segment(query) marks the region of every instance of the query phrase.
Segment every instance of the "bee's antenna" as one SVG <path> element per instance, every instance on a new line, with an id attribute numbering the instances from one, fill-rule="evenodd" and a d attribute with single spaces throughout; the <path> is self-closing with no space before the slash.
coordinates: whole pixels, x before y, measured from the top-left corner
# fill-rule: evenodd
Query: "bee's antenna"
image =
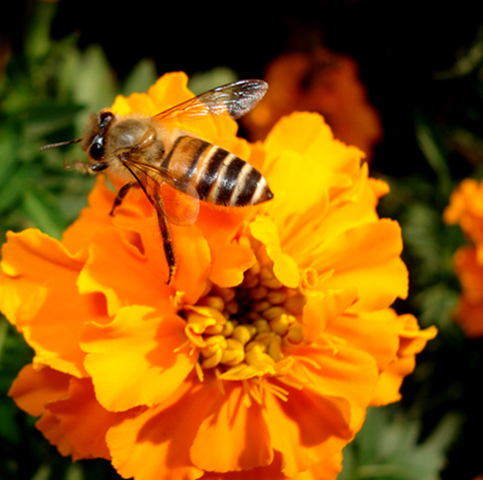
<path id="1" fill-rule="evenodd" d="M 43 151 L 47 149 L 54 148 L 71 144 L 76 143 L 78 143 L 82 141 L 82 137 L 77 139 L 67 141 L 50 144 L 43 146 L 40 149 L 40 151 Z"/>

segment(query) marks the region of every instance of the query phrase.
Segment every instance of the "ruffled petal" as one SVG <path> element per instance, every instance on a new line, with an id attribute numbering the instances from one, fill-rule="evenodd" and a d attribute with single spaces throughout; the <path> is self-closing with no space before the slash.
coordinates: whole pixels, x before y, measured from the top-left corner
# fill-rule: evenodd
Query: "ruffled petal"
<path id="1" fill-rule="evenodd" d="M 267 466 L 254 468 L 248 471 L 230 472 L 226 472 L 222 473 L 218 472 L 206 472 L 201 479 L 206 480 L 246 480 L 247 478 L 259 480 L 287 480 L 287 477 L 282 472 L 282 457 L 280 453 L 275 451 L 274 454 L 274 458 L 271 464 Z"/>
<path id="2" fill-rule="evenodd" d="M 264 148 L 267 153 L 264 169 L 266 177 L 275 196 L 272 211 L 279 221 L 304 211 L 320 201 L 321 192 L 327 191 L 331 188 L 346 188 L 352 185 L 351 173 L 359 168 L 361 155 L 360 151 L 353 147 L 349 147 L 333 139 L 332 133 L 320 115 L 307 113 L 295 113 L 280 120 L 269 135 L 264 143 Z"/>
<path id="3" fill-rule="evenodd" d="M 278 234 L 276 227 L 270 218 L 258 216 L 254 221 L 250 223 L 250 231 L 254 237 L 265 245 L 269 257 L 274 262 L 273 271 L 278 280 L 288 287 L 295 288 L 298 286 L 300 278 L 298 267 L 294 260 L 288 255 L 282 251 Z"/>
<path id="4" fill-rule="evenodd" d="M 371 355 L 377 363 L 379 371 L 384 371 L 395 358 L 397 354 L 400 344 L 400 336 L 404 329 L 405 322 L 403 317 L 397 315 L 392 309 L 386 309 L 379 311 L 358 313 L 357 315 L 346 314 L 339 317 L 336 322 L 332 322 L 328 327 L 325 333 L 329 336 L 345 344 Z"/>
<path id="5" fill-rule="evenodd" d="M 282 472 L 288 477 L 292 477 L 299 473 L 307 470 L 325 458 L 332 456 L 341 449 L 353 434 L 347 426 L 350 414 L 348 402 L 341 398 L 322 396 L 306 389 L 300 391 L 289 388 L 289 402 L 284 402 L 272 395 L 266 395 L 264 414 L 269 430 L 273 448 L 282 454 Z"/>
<path id="6" fill-rule="evenodd" d="M 92 378 L 99 403 L 109 411 L 122 411 L 140 405 L 152 405 L 162 402 L 176 390 L 196 364 L 198 358 L 187 349 L 187 338 L 184 333 L 185 321 L 174 314 L 162 313 L 150 307 L 133 306 L 122 308 L 112 322 L 106 325 L 88 324 L 82 336 L 82 348 L 87 353 L 85 366 Z"/>
<path id="7" fill-rule="evenodd" d="M 84 208 L 79 217 L 70 227 L 66 229 L 62 237 L 62 243 L 70 252 L 75 253 L 84 249 L 91 241 L 94 236 L 105 228 L 113 225 L 113 217 L 109 215 L 113 205 L 115 197 L 115 192 L 107 186 L 105 176 L 99 174 L 96 178 L 96 183 L 88 198 L 89 207 Z"/>
<path id="8" fill-rule="evenodd" d="M 408 283 L 408 276 L 406 267 L 399 256 L 402 249 L 402 242 L 399 224 L 390 220 L 381 220 L 374 223 L 362 225 L 346 231 L 325 243 L 315 257 L 311 267 L 320 272 L 333 272 L 332 276 L 318 285 L 316 289 L 340 289 L 347 285 L 358 288 L 358 301 L 355 305 L 358 311 L 371 311 L 387 307 L 393 303 L 397 297 L 403 298 L 407 297 Z"/>
<path id="9" fill-rule="evenodd" d="M 55 415 L 48 411 L 46 411 L 44 415 L 36 422 L 36 427 L 51 444 L 55 446 L 61 455 L 66 456 L 71 456 L 74 452 L 73 447 L 67 437 L 59 419 Z"/>
<path id="10" fill-rule="evenodd" d="M 319 339 L 322 334 L 330 323 L 342 315 L 346 309 L 356 301 L 357 297 L 357 291 L 353 288 L 349 288 L 337 291 L 331 290 L 313 295 L 308 299 L 303 311 L 303 333 L 307 343 L 312 343 Z"/>
<path id="11" fill-rule="evenodd" d="M 53 400 L 65 396 L 68 391 L 70 376 L 47 367 L 36 370 L 32 364 L 28 364 L 22 369 L 17 377 L 12 384 L 8 393 L 14 400 L 17 406 L 33 416 L 39 416 L 45 413 L 45 404 Z"/>
<path id="12" fill-rule="evenodd" d="M 76 376 L 86 376 L 83 366 L 84 354 L 79 347 L 79 336 L 85 322 L 92 320 L 104 321 L 106 317 L 105 299 L 97 295 L 80 295 L 76 284 L 78 275 L 84 264 L 82 260 L 72 255 L 57 241 L 35 230 L 27 230 L 19 234 L 8 233 L 8 242 L 4 245 L 2 268 L 4 273 L 0 277 L 0 307 L 12 323 L 16 323 L 28 342 L 36 351 L 35 362 L 46 365 Z"/>
<path id="13" fill-rule="evenodd" d="M 89 257 L 84 267 L 78 276 L 79 289 L 81 293 L 101 293 L 106 297 L 109 315 L 113 316 L 123 307 L 129 305 L 151 305 L 161 307 L 169 307 L 169 295 L 172 291 L 166 284 L 168 273 L 166 261 L 158 263 L 159 258 L 148 258 L 140 247 L 133 245 L 120 231 L 113 228 L 106 228 L 92 240 L 89 253 Z"/>
<path id="14" fill-rule="evenodd" d="M 255 256 L 250 248 L 239 244 L 230 244 L 214 249 L 212 253 L 210 280 L 221 287 L 233 287 L 240 284 L 243 280 L 243 274 L 255 261 Z"/>
<path id="15" fill-rule="evenodd" d="M 313 465 L 310 469 L 295 476 L 292 480 L 332 480 L 336 479 L 338 475 L 342 470 L 342 453 L 340 452 L 335 455 L 331 457 L 325 458 L 324 460 Z"/>
<path id="16" fill-rule="evenodd" d="M 376 389 L 371 400 L 371 405 L 383 405 L 400 400 L 401 396 L 399 392 L 403 379 L 413 371 L 416 365 L 416 360 L 415 355 L 422 351 L 428 341 L 432 339 L 437 335 L 437 331 L 436 327 L 432 326 L 424 330 L 420 330 L 416 319 L 413 315 L 408 314 L 398 317 L 402 323 L 401 330 L 399 336 L 399 348 L 396 357 L 380 375 Z"/>
<path id="17" fill-rule="evenodd" d="M 199 428 L 191 448 L 191 459 L 196 466 L 207 471 L 225 472 L 245 470 L 249 470 L 257 467 L 270 465 L 273 460 L 273 453 L 270 443 L 269 430 L 266 423 L 261 406 L 255 403 L 248 407 L 243 400 L 245 393 L 240 383 L 225 383 L 225 394 L 218 396 L 212 403 Z M 218 446 L 215 450 L 212 445 Z"/>
<path id="18" fill-rule="evenodd" d="M 125 479 L 135 476 L 137 480 L 151 480 L 156 477 L 166 480 L 176 480 L 181 479 L 194 480 L 203 476 L 203 471 L 193 464 L 190 457 L 190 447 L 199 427 L 207 412 L 209 406 L 220 393 L 215 379 L 207 377 L 204 383 L 193 382 L 193 376 L 180 385 L 178 389 L 165 401 L 145 411 L 131 416 L 118 425 L 111 428 L 106 437 L 114 466 Z M 211 445 L 213 453 L 216 449 Z"/>
<path id="19" fill-rule="evenodd" d="M 68 397 L 49 403 L 46 407 L 57 419 L 72 448 L 71 454 L 74 461 L 83 458 L 102 458 L 111 459 L 105 440 L 105 436 L 109 428 L 120 421 L 120 416 L 104 409 L 96 400 L 91 380 L 71 378 Z"/>

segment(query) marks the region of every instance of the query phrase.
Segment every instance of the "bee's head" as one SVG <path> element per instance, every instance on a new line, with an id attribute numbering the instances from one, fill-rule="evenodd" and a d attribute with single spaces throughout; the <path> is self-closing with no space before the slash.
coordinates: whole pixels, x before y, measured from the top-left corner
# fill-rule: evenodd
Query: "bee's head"
<path id="1" fill-rule="evenodd" d="M 99 114 L 90 116 L 85 135 L 82 140 L 82 147 L 86 152 L 90 160 L 98 162 L 103 161 L 105 152 L 106 136 L 114 118 L 116 117 L 110 111 L 102 110 Z"/>

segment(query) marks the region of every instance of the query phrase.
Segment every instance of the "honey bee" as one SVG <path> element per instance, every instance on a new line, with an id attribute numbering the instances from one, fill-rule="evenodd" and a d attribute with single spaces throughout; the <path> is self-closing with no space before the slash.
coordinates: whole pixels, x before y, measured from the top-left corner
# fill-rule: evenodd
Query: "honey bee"
<path id="1" fill-rule="evenodd" d="M 237 119 L 252 109 L 266 93 L 268 86 L 263 80 L 242 80 L 212 89 L 152 117 L 133 114 L 120 117 L 105 108 L 90 118 L 83 138 L 44 146 L 41 150 L 79 142 L 87 155 L 88 162 L 78 161 L 67 167 L 91 174 L 108 171 L 112 179 L 117 179 L 125 184 L 118 190 L 110 215 L 112 216 L 131 188 L 141 188 L 156 212 L 169 270 L 168 285 L 172 282 L 176 269 L 176 258 L 169 223 L 184 225 L 193 223 L 199 211 L 195 208 L 189 213 L 177 216 L 167 212 L 161 192 L 164 183 L 194 200 L 194 205 L 199 200 L 226 207 L 241 207 L 260 204 L 273 198 L 273 194 L 261 173 L 242 159 L 222 148 L 178 129 L 169 128 L 169 122 L 185 118 L 212 115 L 226 116 Z"/>

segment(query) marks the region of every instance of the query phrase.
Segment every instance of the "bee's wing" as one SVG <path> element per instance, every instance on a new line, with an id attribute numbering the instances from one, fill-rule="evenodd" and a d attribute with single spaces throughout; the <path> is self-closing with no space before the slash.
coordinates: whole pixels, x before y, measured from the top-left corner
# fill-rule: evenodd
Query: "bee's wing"
<path id="1" fill-rule="evenodd" d="M 183 175 L 137 160 L 129 159 L 126 163 L 133 174 L 138 171 L 143 173 L 147 179 L 147 183 L 141 182 L 137 175 L 136 178 L 151 201 L 158 194 L 163 204 L 166 216 L 169 222 L 177 225 L 186 226 L 192 225 L 196 221 L 199 210 L 199 196 L 195 185 Z"/>
<path id="2" fill-rule="evenodd" d="M 163 169 L 158 170 L 159 179 L 155 181 L 153 186 L 159 194 L 164 206 L 165 212 L 169 222 L 181 226 L 188 226 L 194 224 L 198 216 L 199 210 L 199 198 L 197 190 L 193 183 L 185 178 L 177 178 L 173 173 Z"/>
<path id="3" fill-rule="evenodd" d="M 225 116 L 237 119 L 244 115 L 254 107 L 261 99 L 265 94 L 268 88 L 268 84 L 262 80 L 251 79 L 253 80 L 242 80 L 218 87 L 195 97 L 184 102 L 158 114 L 153 118 L 164 121 L 182 117 L 194 117 L 206 115 L 212 115 Z"/>

